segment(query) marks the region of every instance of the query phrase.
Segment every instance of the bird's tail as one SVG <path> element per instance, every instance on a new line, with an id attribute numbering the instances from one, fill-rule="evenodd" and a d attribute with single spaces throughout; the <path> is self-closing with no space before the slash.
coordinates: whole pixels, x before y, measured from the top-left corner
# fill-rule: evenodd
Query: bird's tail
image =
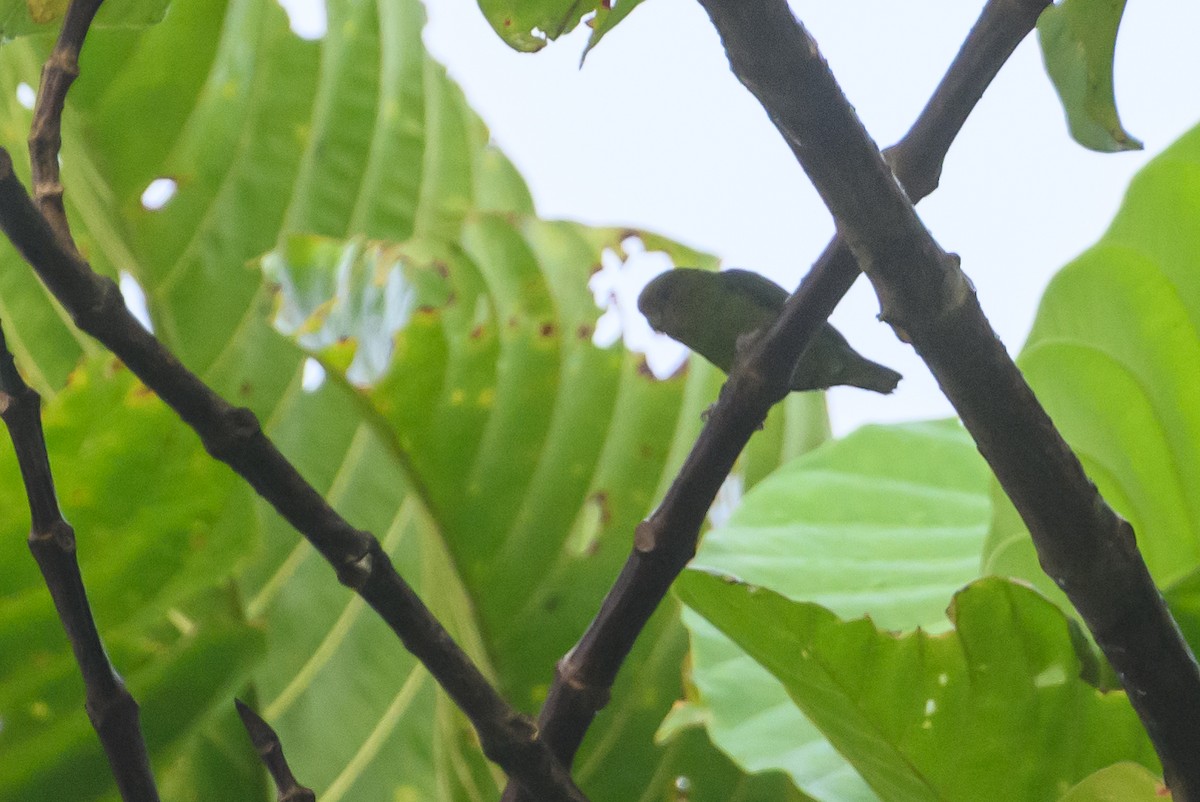
<path id="1" fill-rule="evenodd" d="M 852 386 L 884 394 L 889 394 L 893 392 L 902 378 L 902 374 L 885 366 L 860 356 L 853 363 L 846 372 L 843 383 Z"/>

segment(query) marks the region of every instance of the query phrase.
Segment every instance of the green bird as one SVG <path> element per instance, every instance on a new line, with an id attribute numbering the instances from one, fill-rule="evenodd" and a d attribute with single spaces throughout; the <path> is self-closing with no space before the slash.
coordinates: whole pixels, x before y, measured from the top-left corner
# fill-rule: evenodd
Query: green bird
<path id="1" fill-rule="evenodd" d="M 653 329 L 672 337 L 728 373 L 734 363 L 739 337 L 770 326 L 781 313 L 788 297 L 787 291 L 767 278 L 751 271 L 736 269 L 714 272 L 690 268 L 677 268 L 658 276 L 643 289 L 638 300 L 638 307 Z M 791 377 L 791 389 L 797 391 L 824 389 L 837 385 L 848 385 L 886 394 L 893 392 L 902 374 L 859 355 L 832 325 L 825 323 L 800 359 Z"/>

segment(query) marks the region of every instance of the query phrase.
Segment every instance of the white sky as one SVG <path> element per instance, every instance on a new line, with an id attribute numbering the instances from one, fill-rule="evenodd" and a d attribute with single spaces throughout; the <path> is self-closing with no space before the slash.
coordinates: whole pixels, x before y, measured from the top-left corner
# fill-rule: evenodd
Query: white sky
<path id="1" fill-rule="evenodd" d="M 831 219 L 758 103 L 733 79 L 715 33 L 698 3 L 691 0 L 646 0 L 578 66 L 587 31 L 578 31 L 535 54 L 515 54 L 493 34 L 473 0 L 429 0 L 426 44 L 463 87 L 469 100 L 529 183 L 541 216 L 649 228 L 723 257 L 726 265 L 757 269 L 792 289 L 833 233 Z M 1200 120 L 1200 51 L 1193 42 L 1200 25 L 1200 5 L 1190 0 L 1139 0 L 1128 5 L 1117 48 L 1117 103 L 1127 130 L 1147 145 L 1142 153 L 1094 154 L 1071 142 L 1033 37 L 1026 40 L 989 90 L 951 151 L 938 191 L 918 207 L 922 218 L 944 248 L 959 253 L 993 325 L 1012 352 L 1020 349 L 1049 276 L 1103 233 L 1130 177 L 1144 162 Z M 847 94 L 879 145 L 891 144 L 907 130 L 958 48 L 983 3 L 954 0 L 861 0 L 857 2 L 791 4 L 817 40 Z M 920 359 L 874 318 L 879 308 L 866 280 L 862 278 L 832 318 L 860 351 L 905 373 L 905 380 L 891 397 L 840 387 L 829 394 L 835 432 L 843 433 L 865 422 L 942 417 L 951 411 Z M 293 17 L 297 26 L 313 25 L 312 18 Z M 292 7 L 315 0 L 288 0 Z"/>

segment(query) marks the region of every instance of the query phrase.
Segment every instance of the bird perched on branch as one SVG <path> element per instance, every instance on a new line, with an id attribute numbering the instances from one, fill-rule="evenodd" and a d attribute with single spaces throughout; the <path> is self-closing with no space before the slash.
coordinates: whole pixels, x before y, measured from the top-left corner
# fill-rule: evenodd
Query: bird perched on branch
<path id="1" fill-rule="evenodd" d="M 678 268 L 659 275 L 644 288 L 638 299 L 638 307 L 653 329 L 672 337 L 728 373 L 734 363 L 739 337 L 773 325 L 783 309 L 789 294 L 782 287 L 754 272 L 737 269 L 713 272 L 690 268 Z M 792 375 L 790 389 L 797 391 L 824 389 L 837 385 L 848 385 L 886 394 L 893 392 L 902 374 L 859 355 L 832 325 L 825 323 L 800 359 Z"/>

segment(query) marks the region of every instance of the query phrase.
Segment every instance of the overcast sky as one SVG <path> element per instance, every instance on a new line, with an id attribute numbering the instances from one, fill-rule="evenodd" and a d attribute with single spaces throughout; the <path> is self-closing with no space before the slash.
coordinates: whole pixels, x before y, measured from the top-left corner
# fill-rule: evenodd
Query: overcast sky
<path id="1" fill-rule="evenodd" d="M 430 0 L 426 44 L 447 67 L 529 183 L 541 216 L 649 228 L 723 257 L 726 265 L 757 269 L 792 289 L 833 233 L 832 221 L 758 103 L 732 78 L 715 33 L 700 5 L 692 0 L 646 0 L 578 66 L 587 31 L 578 31 L 535 54 L 513 53 L 488 27 L 474 0 Z M 1071 142 L 1033 37 L 1026 40 L 986 95 L 951 151 L 939 190 L 919 206 L 920 215 L 944 248 L 960 254 L 990 319 L 1012 353 L 1020 349 L 1049 276 L 1103 233 L 1131 176 L 1146 160 L 1200 120 L 1200 51 L 1193 42 L 1200 25 L 1200 4 L 1187 0 L 1130 2 L 1121 30 L 1116 61 L 1117 100 L 1125 128 L 1147 145 L 1142 153 L 1094 154 Z M 953 57 L 983 3 L 958 0 L 863 0 L 856 2 L 791 4 L 815 38 L 877 143 L 890 145 L 906 131 Z M 843 388 L 829 394 L 835 432 L 844 433 L 864 422 L 928 418 L 951 412 L 921 361 L 875 318 L 879 304 L 862 278 L 832 319 L 860 351 L 901 371 L 906 378 L 892 397 Z M 319 17 L 295 15 L 294 25 L 319 30 Z M 295 7 L 315 0 L 288 0 Z"/>

